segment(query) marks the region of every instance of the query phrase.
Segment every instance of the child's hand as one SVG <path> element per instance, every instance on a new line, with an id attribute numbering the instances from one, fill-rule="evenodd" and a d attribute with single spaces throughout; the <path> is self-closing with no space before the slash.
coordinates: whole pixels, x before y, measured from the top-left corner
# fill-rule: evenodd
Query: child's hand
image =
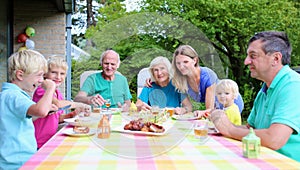
<path id="1" fill-rule="evenodd" d="M 76 102 L 75 105 L 75 110 L 77 114 L 82 113 L 85 115 L 83 116 L 89 116 L 92 110 L 91 111 L 91 106 L 83 103 Z"/>
<path id="2" fill-rule="evenodd" d="M 83 111 L 87 113 L 91 113 L 92 111 L 91 106 L 86 104 L 84 104 L 83 109 Z"/>
<path id="3" fill-rule="evenodd" d="M 53 104 L 51 106 L 51 110 L 54 110 L 55 111 L 59 109 L 59 107 L 57 105 Z"/>
<path id="4" fill-rule="evenodd" d="M 55 82 L 49 79 L 45 79 L 42 84 L 42 88 L 46 89 L 44 90 L 51 89 L 53 88 L 54 90 L 56 87 L 56 86 Z"/>

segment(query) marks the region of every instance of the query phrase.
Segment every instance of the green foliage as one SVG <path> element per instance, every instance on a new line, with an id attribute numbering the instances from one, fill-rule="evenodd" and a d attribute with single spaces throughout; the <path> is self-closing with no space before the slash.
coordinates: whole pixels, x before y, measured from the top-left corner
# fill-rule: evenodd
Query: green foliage
<path id="1" fill-rule="evenodd" d="M 298 1 L 286 0 L 275 0 L 271 2 L 268 0 L 230 0 L 226 1 L 206 0 L 163 0 L 146 0 L 142 1 L 142 7 L 140 12 L 136 12 L 127 13 L 121 4 L 116 0 L 112 0 L 109 4 L 105 4 L 103 8 L 100 8 L 98 22 L 95 27 L 90 27 L 85 35 L 93 44 L 87 49 L 93 57 L 82 59 L 73 64 L 77 67 L 74 70 L 73 76 L 79 76 L 83 71 L 93 69 L 98 69 L 100 54 L 107 48 L 112 48 L 119 53 L 122 61 L 119 71 L 127 77 L 135 101 L 136 99 L 136 75 L 141 68 L 148 66 L 153 57 L 160 55 L 165 56 L 171 59 L 172 53 L 179 44 L 192 44 L 200 55 L 201 60 L 201 64 L 214 69 L 220 78 L 228 77 L 236 81 L 240 86 L 240 93 L 242 94 L 245 104 L 245 108 L 243 112 L 243 118 L 247 117 L 251 109 L 255 95 L 260 88 L 261 82 L 249 77 L 249 70 L 245 67 L 243 63 L 246 56 L 247 44 L 248 39 L 255 33 L 260 31 L 271 30 L 283 31 L 287 32 L 292 43 L 294 51 L 292 58 L 292 65 L 300 65 L 300 42 L 298 41 L 300 34 L 298 30 L 300 26 L 300 18 L 299 5 Z M 194 108 L 200 108 L 204 106 L 198 105 L 194 103 Z M 156 14 L 150 13 L 142 14 L 142 12 L 153 12 Z"/>
<path id="2" fill-rule="evenodd" d="M 189 96 L 190 102 L 191 100 L 193 110 L 205 110 L 206 108 L 204 103 L 201 103 L 197 102 L 191 98 Z"/>
<path id="3" fill-rule="evenodd" d="M 244 90 L 244 93 L 240 95 L 244 96 L 243 97 L 244 103 L 244 111 L 242 113 L 242 120 L 245 121 L 246 121 L 249 114 L 249 110 L 250 112 L 254 101 L 252 100 L 254 99 L 256 95 L 255 90 L 253 87 L 248 84 L 244 84 L 243 86 Z"/>
<path id="4" fill-rule="evenodd" d="M 157 0 L 145 0 L 144 3 L 147 4 L 142 10 L 149 11 L 158 11 L 165 14 L 172 14 L 181 17 L 190 22 L 204 32 L 211 42 L 217 51 L 223 64 L 224 69 L 230 68 L 225 76 L 234 79 L 240 86 L 241 94 L 244 94 L 243 98 L 246 106 L 244 111 L 245 115 L 249 113 L 255 96 L 260 87 L 260 82 L 249 77 L 248 71 L 245 67 L 243 63 L 246 56 L 247 42 L 250 37 L 255 33 L 260 31 L 271 30 L 284 31 L 288 34 L 294 49 L 295 49 L 292 58 L 292 65 L 299 65 L 300 63 L 299 56 L 300 58 L 299 42 L 300 32 L 298 31 L 300 24 L 299 2 L 287 0 L 276 0 L 271 2 L 268 0 L 233 0 L 227 1 L 205 0 L 185 1 L 187 0 L 167 0 L 163 1 Z M 253 93 L 249 94 L 251 88 Z M 220 74 L 219 77 L 223 78 Z"/>

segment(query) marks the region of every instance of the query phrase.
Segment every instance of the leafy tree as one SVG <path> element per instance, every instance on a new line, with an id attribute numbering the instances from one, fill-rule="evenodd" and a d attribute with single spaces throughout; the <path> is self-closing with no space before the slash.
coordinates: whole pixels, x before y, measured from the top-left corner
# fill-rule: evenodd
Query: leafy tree
<path id="1" fill-rule="evenodd" d="M 201 29 L 210 40 L 221 56 L 221 59 L 224 65 L 229 67 L 233 76 L 238 82 L 242 82 L 246 74 L 245 73 L 243 65 L 243 60 L 246 55 L 246 50 L 247 40 L 256 32 L 267 30 L 273 30 L 284 31 L 288 33 L 294 47 L 297 47 L 299 43 L 297 40 L 300 34 L 297 30 L 300 25 L 299 12 L 292 2 L 285 0 L 278 0 L 271 2 L 268 0 L 234 0 L 226 1 L 204 0 L 187 1 L 185 0 L 168 0 L 164 1 L 156 0 L 144 0 L 147 5 L 143 8 L 148 11 L 158 11 L 164 13 L 172 14 L 183 18 L 189 21 Z M 299 64 L 299 54 L 293 54 L 293 64 Z"/>
<path id="2" fill-rule="evenodd" d="M 124 5 L 116 0 L 112 0 L 99 9 L 99 15 L 97 25 L 89 27 L 85 35 L 87 38 L 92 39 L 93 44 L 89 47 L 92 57 L 79 62 L 78 73 L 84 70 L 97 69 L 98 67 L 100 53 L 107 48 L 112 48 L 119 52 L 123 63 L 119 70 L 127 76 L 134 85 L 135 76 L 140 68 L 148 65 L 152 58 L 159 55 L 163 55 L 171 58 L 172 53 L 177 46 L 181 44 L 193 44 L 203 59 L 200 64 L 214 68 L 216 63 L 221 63 L 221 69 L 214 69 L 218 74 L 220 78 L 228 77 L 237 81 L 240 85 L 240 89 L 245 101 L 246 112 L 248 113 L 251 107 L 254 97 L 259 89 L 260 82 L 249 77 L 249 70 L 245 68 L 243 62 L 246 56 L 247 41 L 255 32 L 267 30 L 277 30 L 287 32 L 295 49 L 300 45 L 297 39 L 300 34 L 298 30 L 300 24 L 299 15 L 299 4 L 290 0 L 277 0 L 270 2 L 266 0 L 231 0 L 227 1 L 203 0 L 188 1 L 184 0 L 147 0 L 141 1 L 141 11 L 126 12 Z M 292 65 L 299 65 L 300 50 L 293 50 Z M 211 62 L 219 59 L 219 62 Z"/>
<path id="3" fill-rule="evenodd" d="M 241 88 L 241 93 L 250 97 L 246 102 L 246 111 L 248 112 L 256 93 L 259 89 L 260 82 L 249 77 L 249 70 L 246 69 L 243 63 L 246 56 L 247 40 L 255 33 L 260 31 L 271 30 L 284 31 L 288 34 L 293 46 L 293 49 L 297 49 L 300 45 L 298 40 L 300 35 L 298 30 L 300 25 L 299 8 L 299 3 L 287 0 L 277 0 L 273 1 L 265 0 L 230 0 L 226 1 L 204 0 L 196 0 L 192 1 L 180 0 L 167 0 L 163 1 L 157 0 L 144 0 L 144 11 L 157 11 L 164 14 L 170 14 L 181 17 L 197 26 L 201 30 L 202 30 L 212 43 L 215 49 L 217 50 L 224 67 L 222 68 L 228 68 L 229 72 L 228 77 L 237 81 Z M 299 58 L 300 54 L 299 50 L 294 50 L 292 58 L 292 65 L 298 65 L 300 62 Z"/>

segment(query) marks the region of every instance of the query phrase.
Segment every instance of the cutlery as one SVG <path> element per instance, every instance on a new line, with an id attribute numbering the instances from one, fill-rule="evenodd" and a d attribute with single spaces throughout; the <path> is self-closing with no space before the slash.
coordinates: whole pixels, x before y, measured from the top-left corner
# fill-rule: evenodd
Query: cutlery
<path id="1" fill-rule="evenodd" d="M 63 110 L 69 109 L 71 107 L 71 103 L 70 105 L 67 105 L 63 107 L 59 108 L 56 110 L 52 110 L 48 112 L 48 115 L 52 114 L 58 111 Z"/>

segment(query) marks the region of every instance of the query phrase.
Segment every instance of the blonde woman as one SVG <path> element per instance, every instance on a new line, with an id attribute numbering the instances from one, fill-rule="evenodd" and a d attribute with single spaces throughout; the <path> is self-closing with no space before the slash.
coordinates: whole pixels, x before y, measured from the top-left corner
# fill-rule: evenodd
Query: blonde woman
<path id="1" fill-rule="evenodd" d="M 199 58 L 197 53 L 191 46 L 187 45 L 181 45 L 174 52 L 172 65 L 174 72 L 173 83 L 177 90 L 178 90 L 182 93 L 186 93 L 197 102 L 205 103 L 206 110 L 202 111 L 195 111 L 195 114 L 201 115 L 208 114 L 211 110 L 215 108 L 215 106 L 220 106 L 219 102 L 215 99 L 215 91 L 216 83 L 218 82 L 218 78 L 215 72 L 209 68 L 199 66 Z M 240 113 L 243 108 L 243 101 L 240 94 L 235 102 L 239 107 Z"/>
<path id="2" fill-rule="evenodd" d="M 152 106 L 157 105 L 161 108 L 168 107 L 174 107 L 175 113 L 179 114 L 183 114 L 192 111 L 192 105 L 189 99 L 186 94 L 180 93 L 176 90 L 172 83 L 172 67 L 170 61 L 165 57 L 159 56 L 152 60 L 150 64 L 149 69 L 151 77 L 152 82 L 151 87 L 144 87 L 136 103 L 138 110 L 149 110 Z"/>

